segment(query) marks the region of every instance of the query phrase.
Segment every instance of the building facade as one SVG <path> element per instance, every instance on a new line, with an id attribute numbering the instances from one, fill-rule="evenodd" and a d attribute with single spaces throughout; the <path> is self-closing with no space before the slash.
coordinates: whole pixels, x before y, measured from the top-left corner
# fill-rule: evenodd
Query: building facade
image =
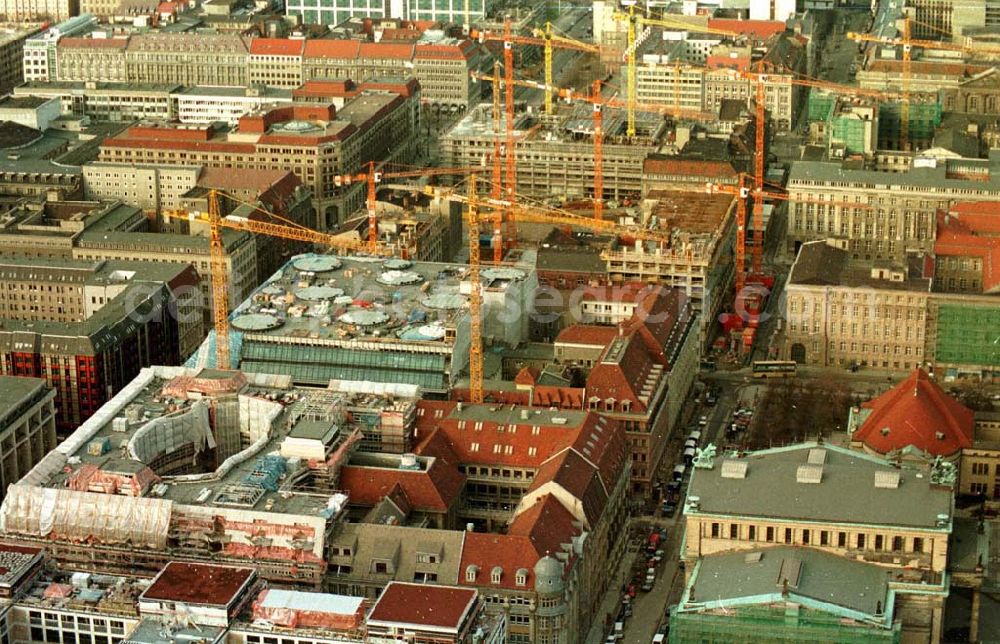
<path id="1" fill-rule="evenodd" d="M 42 379 L 25 377 L 0 376 L 0 389 L 3 393 L 0 399 L 0 466 L 0 494 L 4 493 L 9 485 L 17 481 L 39 462 L 44 455 L 56 446 L 55 391 Z"/>
<path id="2" fill-rule="evenodd" d="M 804 244 L 800 250 L 786 286 L 784 316 L 787 323 L 785 354 L 790 359 L 806 364 L 849 367 L 854 365 L 896 371 L 909 370 L 926 362 L 925 350 L 930 279 L 912 275 L 904 268 L 850 269 L 849 252 L 817 240 Z"/>
<path id="3" fill-rule="evenodd" d="M 944 603 L 949 591 L 948 564 L 948 541 L 952 528 L 954 469 L 950 464 L 931 470 L 917 466 L 900 468 L 880 458 L 829 445 L 807 443 L 761 451 L 740 459 L 704 454 L 696 460 L 684 511 L 686 536 L 682 550 L 686 576 L 691 577 L 699 562 L 719 553 L 748 551 L 775 545 L 796 546 L 885 567 L 893 572 L 889 582 L 895 591 L 894 613 L 900 618 L 903 641 L 934 643 L 942 639 Z M 849 502 L 864 497 L 864 502 Z"/>

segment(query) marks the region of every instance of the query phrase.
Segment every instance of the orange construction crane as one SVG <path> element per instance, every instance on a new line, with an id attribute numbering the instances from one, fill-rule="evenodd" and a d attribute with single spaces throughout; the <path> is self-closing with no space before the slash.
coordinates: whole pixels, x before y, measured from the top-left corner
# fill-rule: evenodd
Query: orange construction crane
<path id="1" fill-rule="evenodd" d="M 502 172 L 501 165 L 504 148 L 500 138 L 500 133 L 503 114 L 500 102 L 500 62 L 495 60 L 492 87 L 493 108 L 492 113 L 493 120 L 494 148 L 492 163 L 492 187 L 491 196 L 496 199 L 500 199 L 502 192 Z M 493 257 L 494 263 L 500 263 L 503 256 L 503 240 L 502 236 L 503 212 L 498 210 L 494 212 L 493 221 L 494 226 L 493 235 Z"/>
<path id="2" fill-rule="evenodd" d="M 660 19 L 648 18 L 637 12 L 635 2 L 627 3 L 628 13 L 617 12 L 612 16 L 615 20 L 627 22 L 627 35 L 625 57 L 627 72 L 626 94 L 627 122 L 626 135 L 632 137 L 636 135 L 635 112 L 640 111 L 637 96 L 637 58 L 636 51 L 640 30 L 644 30 L 646 26 L 659 26 L 671 29 L 684 29 L 736 38 L 744 36 L 738 32 L 702 27 L 677 19 L 664 18 Z M 679 109 L 679 91 L 680 77 L 679 62 L 675 62 L 675 104 Z"/>
<path id="3" fill-rule="evenodd" d="M 293 240 L 325 245 L 340 250 L 364 251 L 382 255 L 392 255 L 393 251 L 387 247 L 382 247 L 340 235 L 319 232 L 295 224 L 289 225 L 251 219 L 233 215 L 222 217 L 219 202 L 220 196 L 251 207 L 256 211 L 280 220 L 284 219 L 257 205 L 244 202 L 223 192 L 213 189 L 208 192 L 208 213 L 189 212 L 184 210 L 166 211 L 165 217 L 205 223 L 209 228 L 210 249 L 211 285 L 213 296 L 213 325 L 216 335 L 216 366 L 221 369 L 231 369 L 231 362 L 229 348 L 229 314 L 228 277 L 226 266 L 226 254 L 221 237 L 221 229 L 225 228 Z"/>
<path id="4" fill-rule="evenodd" d="M 663 244 L 669 244 L 671 240 L 668 232 L 648 230 L 640 227 L 623 226 L 607 221 L 581 216 L 555 208 L 540 206 L 527 207 L 507 200 L 498 200 L 491 198 L 478 198 L 476 191 L 476 175 L 472 175 L 468 182 L 467 194 L 463 195 L 450 188 L 426 187 L 425 194 L 441 197 L 467 204 L 470 277 L 471 286 L 470 307 L 470 402 L 483 403 L 483 385 L 482 325 L 481 312 L 482 303 L 479 278 L 480 261 L 478 227 L 478 213 L 481 208 L 501 209 L 509 212 L 519 220 L 527 222 L 552 224 L 558 226 L 576 226 L 600 232 L 621 233 L 639 239 L 651 240 Z"/>
<path id="5" fill-rule="evenodd" d="M 736 276 L 735 281 L 735 291 L 738 299 L 747 283 L 746 256 L 746 247 L 747 243 L 746 230 L 747 217 L 746 200 L 753 195 L 755 209 L 758 203 L 761 204 L 760 222 L 754 217 L 755 234 L 760 235 L 763 231 L 757 226 L 762 226 L 763 200 L 769 199 L 828 206 L 864 210 L 874 210 L 873 206 L 867 203 L 862 203 L 794 197 L 785 192 L 751 188 L 751 181 L 756 182 L 745 173 L 740 173 L 736 185 L 710 183 L 706 185 L 706 191 L 710 193 L 734 195 L 738 197 L 736 219 L 736 242 L 734 247 Z"/>
<path id="6" fill-rule="evenodd" d="M 566 88 L 545 86 L 535 81 L 512 79 L 511 83 L 516 86 L 520 86 L 550 91 L 559 98 L 569 102 L 585 102 L 593 105 L 594 131 L 594 183 L 593 188 L 594 210 L 594 218 L 598 220 L 603 219 L 603 109 L 607 106 L 618 108 L 625 108 L 627 104 L 619 99 L 602 97 L 602 81 L 598 80 L 593 82 L 590 96 Z M 676 108 L 665 104 L 641 103 L 636 105 L 640 111 L 698 120 L 710 121 L 716 119 L 711 113 Z M 492 82 L 495 88 L 500 79 L 495 73 L 493 77 L 473 71 L 472 77 L 482 81 Z M 495 185 L 497 170 L 495 165 L 494 180 Z"/>
<path id="7" fill-rule="evenodd" d="M 514 71 L 513 56 L 513 39 L 511 23 L 508 19 L 504 25 L 504 36 L 503 45 L 504 49 L 505 97 L 505 131 L 506 137 L 505 160 L 505 187 L 508 197 L 512 198 L 516 190 L 516 148 L 514 138 L 514 124 L 515 113 L 513 75 Z M 516 225 L 508 212 L 505 217 L 506 225 L 504 237 L 511 246 L 515 245 L 517 234 Z"/>
<path id="8" fill-rule="evenodd" d="M 367 171 L 362 173 L 346 175 L 338 175 L 334 177 L 334 182 L 337 187 L 346 186 L 356 182 L 365 182 L 367 186 L 366 206 L 368 218 L 368 243 L 369 251 L 374 253 L 377 245 L 376 185 L 384 179 L 392 178 L 423 177 L 446 175 L 463 175 L 481 171 L 481 168 L 474 167 L 456 168 L 418 168 L 396 171 L 376 170 L 376 161 L 369 161 Z"/>
<path id="9" fill-rule="evenodd" d="M 472 37 L 477 38 L 480 42 L 491 41 L 503 41 L 505 45 L 505 65 L 507 64 L 506 57 L 508 48 L 505 43 L 540 46 L 544 47 L 545 84 L 548 88 L 555 84 L 553 69 L 553 49 L 558 48 L 600 54 L 602 50 L 600 46 L 595 44 L 582 42 L 556 33 L 551 22 L 547 22 L 544 29 L 534 29 L 534 37 L 528 36 L 512 35 L 509 20 L 504 24 L 504 31 L 502 35 L 494 34 L 487 31 L 472 31 Z M 545 113 L 554 114 L 553 93 L 549 90 L 545 90 Z"/>

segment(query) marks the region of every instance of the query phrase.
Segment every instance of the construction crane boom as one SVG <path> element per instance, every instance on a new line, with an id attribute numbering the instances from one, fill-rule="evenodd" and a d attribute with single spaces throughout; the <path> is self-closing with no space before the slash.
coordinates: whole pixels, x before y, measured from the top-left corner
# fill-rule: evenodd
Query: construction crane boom
<path id="1" fill-rule="evenodd" d="M 206 223 L 209 228 L 210 252 L 210 275 L 213 298 L 213 326 L 216 336 L 216 366 L 221 369 L 232 369 L 229 347 L 229 306 L 228 275 L 226 265 L 226 252 L 221 239 L 221 230 L 225 228 L 288 239 L 326 245 L 339 250 L 367 251 L 382 255 L 394 255 L 393 249 L 377 245 L 373 247 L 366 242 L 339 235 L 318 232 L 298 225 L 288 225 L 251 219 L 239 216 L 221 216 L 220 195 L 239 203 L 244 202 L 218 190 L 212 189 L 208 195 L 208 213 L 200 213 L 181 210 L 167 211 L 163 214 L 169 218 Z M 262 213 L 280 219 L 280 217 L 257 205 L 247 204 Z"/>
<path id="2" fill-rule="evenodd" d="M 496 41 L 511 42 L 512 44 L 542 46 L 544 54 L 545 85 L 554 86 L 554 72 L 553 68 L 554 48 L 567 49 L 590 53 L 601 54 L 602 48 L 598 45 L 580 41 L 555 33 L 554 28 L 551 22 L 547 22 L 544 29 L 534 29 L 534 36 L 523 36 L 511 34 L 507 39 L 510 25 L 508 20 L 505 25 L 503 34 L 496 34 L 486 31 L 475 31 L 471 34 L 481 42 Z M 553 97 L 552 92 L 545 90 L 545 113 L 550 114 L 554 113 Z"/>
<path id="3" fill-rule="evenodd" d="M 504 152 L 504 147 L 500 140 L 503 115 L 500 99 L 500 61 L 494 61 L 494 73 L 492 82 L 494 147 L 492 163 L 492 189 L 491 196 L 496 199 L 500 199 L 502 192 L 502 156 Z M 495 211 L 493 218 L 494 227 L 493 234 L 493 255 L 494 263 L 500 263 L 503 255 L 503 240 L 502 235 L 503 215 L 502 211 Z"/>
<path id="4" fill-rule="evenodd" d="M 505 187 L 508 197 L 512 198 L 516 190 L 516 153 L 514 137 L 514 119 L 515 115 L 514 98 L 514 88 L 513 39 L 511 24 L 508 19 L 504 25 L 504 39 L 505 105 L 505 131 L 506 137 L 505 160 Z M 516 242 L 517 230 L 512 217 L 507 216 L 504 238 L 513 246 Z"/>
<path id="5" fill-rule="evenodd" d="M 470 309 L 470 401 L 475 404 L 481 404 L 484 398 L 483 389 L 482 323 L 482 310 L 480 275 L 480 258 L 478 222 L 478 201 L 476 189 L 477 180 L 476 175 L 472 175 L 468 184 L 467 208 L 470 279 L 471 288 L 469 301 Z"/>
<path id="6" fill-rule="evenodd" d="M 479 167 L 445 168 L 423 168 L 399 171 L 376 170 L 376 161 L 368 161 L 366 172 L 344 175 L 338 175 L 334 177 L 334 182 L 337 187 L 346 186 L 360 182 L 365 182 L 367 186 L 366 205 L 368 224 L 368 250 L 374 253 L 376 248 L 378 235 L 376 206 L 377 202 L 376 184 L 380 183 L 383 179 L 448 175 L 463 175 L 481 171 Z"/>

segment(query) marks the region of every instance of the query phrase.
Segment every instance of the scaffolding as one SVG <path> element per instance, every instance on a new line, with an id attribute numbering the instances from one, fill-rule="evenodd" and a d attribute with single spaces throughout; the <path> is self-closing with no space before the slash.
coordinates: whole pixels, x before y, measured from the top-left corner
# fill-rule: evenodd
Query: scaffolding
<path id="1" fill-rule="evenodd" d="M 940 103 L 936 101 L 918 102 L 914 100 L 909 103 L 908 137 L 912 148 L 917 149 L 929 147 L 933 140 L 935 129 L 941 124 L 942 112 Z M 878 136 L 880 149 L 900 149 L 902 102 L 884 102 L 879 105 L 879 132 Z"/>
<path id="2" fill-rule="evenodd" d="M 937 322 L 937 332 L 935 358 L 937 362 L 958 365 L 978 365 L 996 368 L 1000 366 L 1000 307 L 984 304 L 973 304 L 943 303 L 938 307 Z"/>
<path id="3" fill-rule="evenodd" d="M 779 604 L 766 606 L 736 606 L 725 610 L 693 612 L 675 612 L 670 617 L 669 644 L 705 643 L 710 644 L 755 643 L 768 644 L 809 642 L 813 643 L 866 644 L 874 643 L 897 644 L 901 636 L 901 623 L 897 621 L 889 628 L 866 624 L 831 613 L 808 609 L 794 604 Z"/>

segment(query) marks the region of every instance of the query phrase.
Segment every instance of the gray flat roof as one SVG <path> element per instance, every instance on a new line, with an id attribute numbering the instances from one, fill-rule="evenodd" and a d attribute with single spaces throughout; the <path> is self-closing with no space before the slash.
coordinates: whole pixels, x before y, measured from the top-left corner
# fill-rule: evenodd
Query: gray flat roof
<path id="1" fill-rule="evenodd" d="M 787 578 L 790 599 L 807 598 L 827 604 L 829 611 L 842 614 L 842 608 L 855 613 L 854 617 L 884 620 L 884 616 L 874 617 L 881 607 L 891 615 L 892 604 L 889 600 L 888 569 L 876 564 L 861 562 L 807 547 L 779 546 L 750 551 L 745 550 L 706 556 L 699 560 L 686 589 L 685 598 L 689 597 L 691 588 L 695 587 L 695 601 L 679 604 L 679 612 L 691 612 L 733 604 L 738 600 L 757 598 L 763 605 L 781 595 Z"/>
<path id="2" fill-rule="evenodd" d="M 753 452 L 740 459 L 748 464 L 745 478 L 726 478 L 722 476 L 724 456 L 715 456 L 712 469 L 694 467 L 688 492 L 689 505 L 685 509 L 685 514 L 767 518 L 858 525 L 896 526 L 950 532 L 954 491 L 949 487 L 932 485 L 929 472 L 909 467 L 897 470 L 886 460 L 827 444 L 805 443 L 793 446 Z M 821 481 L 817 483 L 797 483 L 797 468 L 807 464 L 810 450 L 818 447 L 826 452 Z M 874 484 L 876 471 L 899 471 L 900 481 L 897 488 L 877 488 Z M 944 526 L 938 526 L 938 514 L 950 519 Z M 698 497 L 698 510 L 689 506 L 692 497 Z"/>
<path id="3" fill-rule="evenodd" d="M 2 421 L 4 415 L 10 407 L 17 405 L 30 395 L 38 388 L 45 385 L 45 380 L 37 378 L 0 375 L 0 421 Z"/>
<path id="4" fill-rule="evenodd" d="M 988 159 L 947 159 L 938 161 L 936 167 L 912 168 L 904 172 L 890 172 L 862 169 L 844 168 L 840 162 L 822 161 L 792 161 L 788 179 L 789 188 L 799 181 L 828 181 L 852 184 L 869 184 L 881 187 L 894 186 L 903 186 L 916 188 L 960 190 L 1000 191 L 1000 165 L 995 157 Z M 947 167 L 950 163 L 960 165 L 964 169 L 974 167 L 989 174 L 987 180 L 954 178 L 948 176 Z M 863 186 L 846 186 L 858 188 Z"/>

